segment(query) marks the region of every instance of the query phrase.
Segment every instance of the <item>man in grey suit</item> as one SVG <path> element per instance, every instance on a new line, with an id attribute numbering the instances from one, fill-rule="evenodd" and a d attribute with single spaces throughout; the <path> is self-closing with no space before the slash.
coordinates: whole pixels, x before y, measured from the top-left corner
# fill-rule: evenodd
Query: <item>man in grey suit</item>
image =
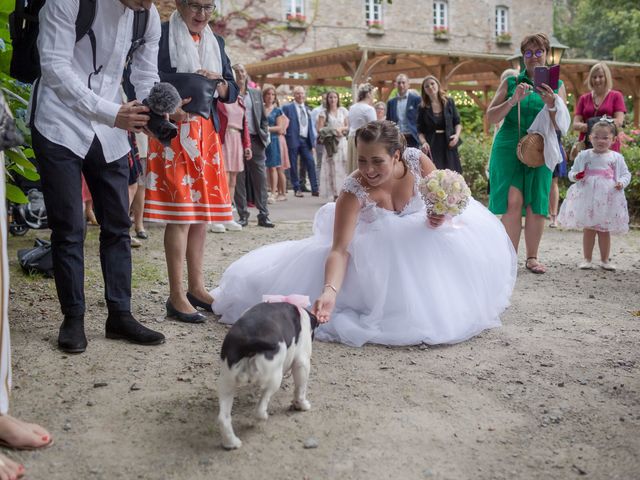
<path id="1" fill-rule="evenodd" d="M 246 110 L 247 122 L 250 135 L 252 155 L 250 159 L 244 159 L 245 170 L 238 173 L 234 198 L 239 218 L 238 223 L 245 228 L 248 224 L 249 212 L 247 206 L 247 197 L 245 175 L 248 174 L 255 193 L 255 205 L 259 211 L 258 218 L 258 226 L 272 228 L 276 225 L 268 218 L 267 187 L 266 168 L 265 163 L 266 159 L 265 150 L 270 141 L 267 116 L 265 115 L 263 101 L 261 92 L 256 89 L 248 88 L 248 75 L 243 64 L 237 64 L 233 67 L 240 90 L 239 94 L 243 97 Z"/>

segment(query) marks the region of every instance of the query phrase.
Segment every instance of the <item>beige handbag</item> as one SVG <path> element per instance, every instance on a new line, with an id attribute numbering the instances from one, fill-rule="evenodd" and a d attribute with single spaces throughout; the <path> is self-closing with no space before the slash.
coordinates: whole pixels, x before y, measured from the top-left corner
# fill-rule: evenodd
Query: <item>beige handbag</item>
<path id="1" fill-rule="evenodd" d="M 538 133 L 529 133 L 520 138 L 517 147 L 517 156 L 520 161 L 527 166 L 533 168 L 539 167 L 545 164 L 544 153 L 544 137 Z M 520 102 L 518 102 L 518 132 L 520 135 Z"/>

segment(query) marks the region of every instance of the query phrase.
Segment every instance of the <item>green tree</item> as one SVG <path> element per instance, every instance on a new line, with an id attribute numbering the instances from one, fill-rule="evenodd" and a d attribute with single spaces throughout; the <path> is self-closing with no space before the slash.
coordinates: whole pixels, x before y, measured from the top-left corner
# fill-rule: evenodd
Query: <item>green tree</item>
<path id="1" fill-rule="evenodd" d="M 574 58 L 589 58 L 620 61 L 637 62 L 640 57 L 640 2 L 636 0 L 556 0 L 554 20 L 554 32 L 562 42 L 571 46 L 569 53 Z"/>

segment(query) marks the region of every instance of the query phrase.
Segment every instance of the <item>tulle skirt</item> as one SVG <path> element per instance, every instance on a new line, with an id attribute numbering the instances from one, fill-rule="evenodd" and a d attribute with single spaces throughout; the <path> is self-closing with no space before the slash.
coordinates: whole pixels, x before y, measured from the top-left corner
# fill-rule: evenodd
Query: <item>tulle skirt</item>
<path id="1" fill-rule="evenodd" d="M 586 176 L 583 180 L 571 185 L 567 192 L 566 198 L 562 204 L 557 220 L 562 227 L 573 229 L 589 229 L 616 234 L 628 233 L 629 225 L 629 218 L 626 199 L 623 190 L 615 190 L 615 179 L 594 176 Z"/>
<path id="2" fill-rule="evenodd" d="M 360 220 L 349 248 L 350 255 L 346 275 L 330 321 L 316 331 L 316 339 L 360 346 L 366 343 L 397 345 L 456 343 L 467 339 L 486 329 L 501 326 L 499 315 L 507 308 L 516 278 L 516 254 L 502 224 L 483 206 L 473 199 L 466 211 L 435 230 L 426 226 L 424 208 L 412 214 L 402 216 L 376 208 L 379 214 L 376 220 L 370 223 Z M 328 203 L 316 213 L 312 237 L 297 241 L 288 241 L 262 247 L 247 254 L 232 264 L 224 273 L 219 286 L 211 292 L 214 298 L 213 311 L 222 316 L 221 322 L 234 323 L 247 308 L 261 301 L 262 294 L 308 294 L 313 302 L 322 292 L 324 281 L 324 264 L 332 243 L 335 203 Z"/>

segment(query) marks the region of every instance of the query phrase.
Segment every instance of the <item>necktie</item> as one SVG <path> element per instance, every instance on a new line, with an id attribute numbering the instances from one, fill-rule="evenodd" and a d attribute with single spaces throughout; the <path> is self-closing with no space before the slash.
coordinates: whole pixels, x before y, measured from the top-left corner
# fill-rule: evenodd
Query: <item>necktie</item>
<path id="1" fill-rule="evenodd" d="M 302 131 L 306 131 L 308 123 L 307 117 L 303 106 L 301 105 L 299 106 L 300 112 L 300 127 Z"/>

